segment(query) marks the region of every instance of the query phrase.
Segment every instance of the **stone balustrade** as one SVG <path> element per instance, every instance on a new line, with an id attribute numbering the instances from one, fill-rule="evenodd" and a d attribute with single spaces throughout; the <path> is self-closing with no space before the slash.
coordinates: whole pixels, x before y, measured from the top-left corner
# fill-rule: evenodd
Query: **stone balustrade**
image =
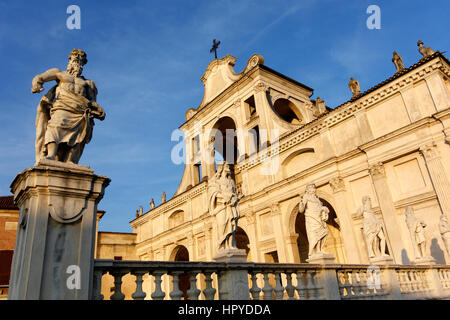
<path id="1" fill-rule="evenodd" d="M 335 264 L 325 265 L 303 264 L 259 263 L 188 262 L 95 260 L 93 299 L 100 300 L 104 298 L 101 292 L 101 278 L 108 274 L 114 278 L 114 292 L 109 298 L 113 300 L 122 300 L 126 298 L 122 290 L 122 278 L 129 273 L 135 277 L 135 290 L 131 298 L 137 300 L 150 299 L 157 300 L 170 299 L 209 300 L 220 299 L 222 295 L 220 284 L 221 276 L 226 272 L 241 271 L 245 270 L 248 274 L 248 299 L 259 300 L 279 300 L 283 299 L 296 300 L 341 299 L 361 300 L 396 299 L 421 299 L 450 298 L 450 266 L 390 265 L 377 266 L 371 265 L 347 265 Z M 189 278 L 189 289 L 183 293 L 178 285 L 182 276 Z M 149 292 L 143 292 L 143 276 L 147 276 L 151 283 Z"/>

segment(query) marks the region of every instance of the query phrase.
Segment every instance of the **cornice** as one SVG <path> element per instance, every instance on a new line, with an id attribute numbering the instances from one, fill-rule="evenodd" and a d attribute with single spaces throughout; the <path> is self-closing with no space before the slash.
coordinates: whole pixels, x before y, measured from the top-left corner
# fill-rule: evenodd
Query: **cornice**
<path id="1" fill-rule="evenodd" d="M 279 144 L 279 148 L 276 147 L 272 155 L 272 149 L 266 148 L 260 151 L 260 156 L 246 161 L 236 166 L 236 172 L 251 168 L 265 161 L 267 158 L 285 151 L 291 147 L 305 141 L 323 130 L 327 129 L 353 116 L 357 112 L 361 110 L 370 108 L 381 101 L 399 93 L 402 88 L 423 79 L 429 74 L 444 67 L 443 61 L 439 59 L 440 55 L 436 55 L 435 59 L 428 61 L 415 69 L 405 69 L 408 71 L 384 86 L 374 89 L 376 90 L 369 89 L 370 93 L 364 93 L 357 96 L 353 99 L 337 107 L 331 111 L 303 126 L 280 138 Z"/>

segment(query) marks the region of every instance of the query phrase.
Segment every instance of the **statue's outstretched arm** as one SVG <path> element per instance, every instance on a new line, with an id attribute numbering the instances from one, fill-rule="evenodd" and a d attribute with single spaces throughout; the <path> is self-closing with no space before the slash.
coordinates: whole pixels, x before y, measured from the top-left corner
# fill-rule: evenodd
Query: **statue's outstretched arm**
<path id="1" fill-rule="evenodd" d="M 32 82 L 32 87 L 31 92 L 34 93 L 38 93 L 43 91 L 44 89 L 42 85 L 45 82 L 53 81 L 58 79 L 58 75 L 61 71 L 57 68 L 53 68 L 48 70 L 41 74 L 36 75 L 33 79 Z"/>

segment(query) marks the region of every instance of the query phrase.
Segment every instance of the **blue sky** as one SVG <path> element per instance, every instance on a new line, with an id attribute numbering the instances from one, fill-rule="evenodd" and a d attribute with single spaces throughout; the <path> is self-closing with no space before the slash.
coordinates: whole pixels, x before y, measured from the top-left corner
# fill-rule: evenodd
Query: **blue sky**
<path id="1" fill-rule="evenodd" d="M 99 207 L 107 212 L 100 224 L 100 230 L 130 232 L 129 221 L 134 218 L 136 209 L 141 205 L 147 210 L 152 196 L 158 206 L 163 190 L 169 198 L 176 192 L 184 167 L 171 163 L 170 152 L 175 143 L 170 140 L 172 131 L 184 122 L 185 110 L 198 106 L 203 97 L 203 86 L 200 79 L 213 56 L 209 51 L 213 37 L 220 40 L 219 57 L 229 54 L 237 57 L 236 72 L 240 72 L 253 52 L 264 56 L 266 65 L 313 88 L 315 97 L 319 96 L 332 108 L 348 100 L 351 95 L 347 85 L 350 77 L 358 79 L 363 91 L 391 76 L 395 71 L 391 58 L 394 50 L 401 54 L 406 67 L 420 60 L 416 44 L 419 39 L 436 50 L 450 51 L 448 14 L 450 7 L 449 0 L 428 2 L 418 1 L 264 1 L 166 1 L 0 1 L 0 108 L 0 195 L 10 194 L 9 185 L 17 173 L 34 164 L 34 150 L 36 106 L 43 94 L 31 94 L 31 80 L 35 75 L 53 67 L 65 69 L 69 52 L 74 48 L 85 49 L 89 61 L 84 70 L 84 76 L 95 81 L 99 90 L 98 102 L 107 112 L 106 121 L 96 123 L 92 141 L 86 147 L 80 163 L 91 167 L 98 173 L 113 179 Z M 66 28 L 67 6 L 75 4 L 81 8 L 81 30 L 70 30 Z M 373 3 L 381 8 L 381 29 L 370 30 L 366 27 L 367 7 Z M 44 86 L 47 91 L 54 84 L 48 83 Z"/>

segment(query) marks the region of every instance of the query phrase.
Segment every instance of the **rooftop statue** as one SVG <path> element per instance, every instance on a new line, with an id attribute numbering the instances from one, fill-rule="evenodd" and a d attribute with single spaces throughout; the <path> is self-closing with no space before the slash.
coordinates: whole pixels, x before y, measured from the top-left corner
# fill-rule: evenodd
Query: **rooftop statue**
<path id="1" fill-rule="evenodd" d="M 358 81 L 353 78 L 350 78 L 348 85 L 350 89 L 353 94 L 353 98 L 354 97 L 360 94 L 360 86 Z"/>
<path id="2" fill-rule="evenodd" d="M 80 49 L 73 49 L 69 56 L 69 62 L 66 70 L 60 70 L 56 68 L 50 69 L 43 73 L 35 76 L 32 81 L 32 93 L 39 93 L 43 91 L 43 83 L 55 80 L 57 84 L 48 91 L 40 101 L 37 111 L 36 124 L 36 162 L 42 159 L 54 160 L 77 164 L 86 145 L 91 140 L 94 123 L 94 118 L 104 120 L 106 112 L 96 103 L 97 89 L 94 81 L 85 79 L 82 75 L 83 67 L 87 62 L 86 53 Z"/>
<path id="3" fill-rule="evenodd" d="M 426 47 L 424 46 L 422 41 L 420 39 L 417 43 L 419 53 L 422 54 L 423 57 L 426 57 L 431 55 L 435 52 L 430 47 Z"/>
<path id="4" fill-rule="evenodd" d="M 392 61 L 394 64 L 396 68 L 396 73 L 401 71 L 405 69 L 402 59 L 402 58 L 398 53 L 394 51 L 393 54 Z"/>

